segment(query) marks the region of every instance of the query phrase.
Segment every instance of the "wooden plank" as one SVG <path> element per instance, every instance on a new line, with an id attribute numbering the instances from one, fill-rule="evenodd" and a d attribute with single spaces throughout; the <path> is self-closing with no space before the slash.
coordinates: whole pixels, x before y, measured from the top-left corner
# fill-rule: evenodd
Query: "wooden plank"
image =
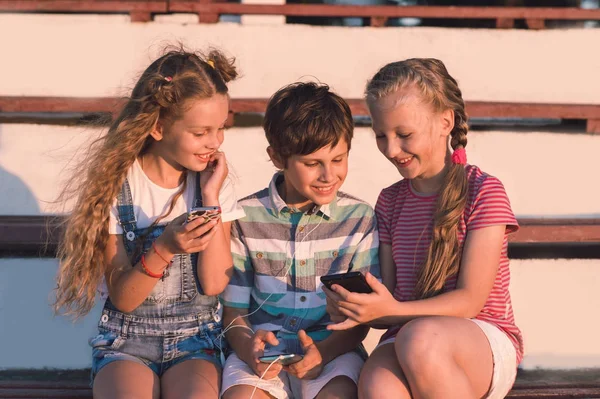
<path id="1" fill-rule="evenodd" d="M 553 399 L 594 398 L 600 398 L 600 388 L 559 388 L 547 387 L 544 389 L 526 389 L 512 390 L 505 398 L 518 399 L 543 399 L 541 398 Z"/>
<path id="2" fill-rule="evenodd" d="M 0 11 L 7 12 L 25 11 L 30 12 L 94 12 L 117 13 L 131 12 L 166 13 L 168 9 L 168 0 L 144 0 L 130 1 L 108 0 L 93 0 L 95 1 L 86 0 L 0 0 Z"/>
<path id="3" fill-rule="evenodd" d="M 371 17 L 376 16 L 392 18 L 397 17 L 441 18 L 446 19 L 519 19 L 558 20 L 600 20 L 600 10 L 596 9 L 564 8 L 535 7 L 469 7 L 447 6 L 408 6 L 404 7 L 390 6 L 359 6 L 343 5 L 309 4 L 261 5 L 256 4 L 212 3 L 203 4 L 197 1 L 183 0 L 170 0 L 169 7 L 170 12 L 215 12 L 221 14 L 238 14 L 302 16 L 357 17 Z"/>
<path id="4" fill-rule="evenodd" d="M 370 23 L 371 26 L 374 27 L 384 27 L 389 19 L 390 18 L 377 16 L 378 17 L 372 17 Z"/>
<path id="5" fill-rule="evenodd" d="M 140 11 L 134 11 L 130 13 L 130 16 L 131 22 L 148 22 L 152 21 L 152 15 L 150 12 Z"/>
<path id="6" fill-rule="evenodd" d="M 520 103 L 477 101 L 466 101 L 466 110 L 470 117 L 479 117 L 504 118 L 508 117 L 527 118 L 548 118 L 594 120 L 588 126 L 588 131 L 596 132 L 600 130 L 600 104 L 560 104 Z M 60 113 L 116 113 L 124 103 L 123 99 L 112 97 L 95 97 L 91 98 L 77 97 L 40 97 L 18 96 L 0 96 L 0 112 L 43 113 L 49 112 Z M 241 98 L 231 100 L 231 108 L 234 113 L 261 113 L 265 111 L 268 99 L 260 98 Z M 363 99 L 346 99 L 354 115 L 368 115 L 368 109 Z"/>
<path id="7" fill-rule="evenodd" d="M 152 1 L 148 0 L 128 1 L 107 0 L 103 1 L 65 0 L 0 0 L 0 11 L 7 12 L 97 12 L 114 13 L 135 11 L 148 13 L 189 12 L 200 14 L 202 20 L 213 21 L 215 15 L 225 14 L 252 15 L 320 16 L 327 17 L 381 17 L 386 18 L 407 17 L 457 19 L 489 19 L 496 20 L 499 27 L 512 27 L 514 19 L 523 19 L 531 21 L 537 27 L 545 20 L 600 20 L 600 9 L 533 7 L 469 7 L 447 6 L 409 6 L 405 7 L 387 6 L 367 6 L 308 4 L 285 4 L 281 5 L 218 3 L 204 0 L 188 0 Z"/>
<path id="8" fill-rule="evenodd" d="M 600 243 L 600 219 L 519 219 L 520 229 L 519 231 L 509 236 L 509 242 L 520 243 Z"/>
<path id="9" fill-rule="evenodd" d="M 0 398 L 8 398 L 15 399 L 19 398 L 36 399 L 92 399 L 92 390 L 88 388 L 84 390 L 65 390 L 57 389 L 41 390 L 33 389 L 35 390 L 27 389 L 6 389 L 0 388 Z"/>
<path id="10" fill-rule="evenodd" d="M 496 28 L 501 29 L 513 29 L 515 24 L 515 19 L 511 18 L 497 18 L 496 21 Z"/>
<path id="11" fill-rule="evenodd" d="M 544 29 L 545 29 L 545 22 L 543 19 L 533 18 L 530 18 L 526 19 L 526 24 L 529 29 L 539 30 Z"/>
<path id="12" fill-rule="evenodd" d="M 84 390 L 89 388 L 89 381 L 77 380 L 73 381 L 65 380 L 59 380 L 60 376 L 56 376 L 56 379 L 52 381 L 28 380 L 14 380 L 4 381 L 0 380 L 0 389 L 19 389 L 42 390 L 56 389 L 65 390 Z"/>
<path id="13" fill-rule="evenodd" d="M 112 97 L 95 97 L 91 98 L 77 97 L 34 97 L 0 96 L 0 112 L 43 113 L 47 112 L 52 113 L 70 113 L 74 112 L 89 113 L 117 113 L 124 104 L 124 101 L 118 98 Z"/>
<path id="14" fill-rule="evenodd" d="M 505 397 L 513 399 L 535 399 L 546 398 L 553 399 L 588 398 L 596 398 L 600 397 L 600 388 L 594 387 L 574 387 L 564 388 L 547 386 L 545 387 L 518 389 L 514 389 Z M 92 391 L 90 388 L 82 389 L 28 389 L 24 388 L 0 388 L 0 398 L 25 398 L 48 399 L 92 399 Z"/>
<path id="15" fill-rule="evenodd" d="M 600 119 L 588 119 L 587 122 L 586 131 L 589 133 L 596 134 L 600 134 Z"/>
<path id="16" fill-rule="evenodd" d="M 0 252 L 9 254 L 34 253 L 44 256 L 53 256 L 61 232 L 60 227 L 63 218 L 55 216 L 0 216 Z M 520 231 L 508 237 L 510 244 L 600 244 L 600 219 L 520 219 L 519 223 L 521 227 Z"/>

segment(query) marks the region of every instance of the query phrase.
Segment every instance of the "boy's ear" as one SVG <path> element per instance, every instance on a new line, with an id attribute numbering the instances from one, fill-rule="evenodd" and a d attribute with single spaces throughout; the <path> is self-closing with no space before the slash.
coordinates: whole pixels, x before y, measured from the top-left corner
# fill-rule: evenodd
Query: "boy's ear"
<path id="1" fill-rule="evenodd" d="M 150 133 L 151 136 L 157 141 L 161 141 L 163 138 L 163 126 L 161 122 L 160 121 L 156 121 L 158 122 L 154 125 L 154 127 Z"/>
<path id="2" fill-rule="evenodd" d="M 277 169 L 281 170 L 285 169 L 285 163 L 277 152 L 270 146 L 267 147 L 267 152 L 270 158 L 274 165 Z"/>
<path id="3" fill-rule="evenodd" d="M 446 137 L 449 136 L 452 131 L 453 130 L 455 121 L 454 116 L 454 110 L 450 109 L 446 109 L 448 110 L 443 111 L 440 116 L 440 120 L 442 129 L 442 135 Z"/>

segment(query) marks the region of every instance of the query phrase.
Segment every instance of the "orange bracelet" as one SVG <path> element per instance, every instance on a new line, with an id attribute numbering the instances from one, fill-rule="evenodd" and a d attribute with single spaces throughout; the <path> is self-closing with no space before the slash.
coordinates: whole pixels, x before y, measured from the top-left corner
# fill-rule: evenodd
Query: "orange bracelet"
<path id="1" fill-rule="evenodd" d="M 159 252 L 156 247 L 154 242 L 152 242 L 152 247 L 155 253 L 168 265 L 167 268 L 170 267 L 171 263 L 171 262 L 166 260 Z"/>
<path id="2" fill-rule="evenodd" d="M 145 255 L 142 255 L 141 258 L 141 262 L 143 270 L 147 275 L 153 278 L 161 278 L 164 276 L 164 272 L 159 274 L 157 273 L 155 273 L 149 270 L 145 262 Z"/>

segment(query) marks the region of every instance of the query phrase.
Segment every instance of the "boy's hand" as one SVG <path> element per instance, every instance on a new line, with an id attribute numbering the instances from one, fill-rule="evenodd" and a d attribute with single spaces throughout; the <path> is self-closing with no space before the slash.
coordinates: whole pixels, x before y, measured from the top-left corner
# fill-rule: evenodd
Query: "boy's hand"
<path id="1" fill-rule="evenodd" d="M 285 368 L 286 371 L 300 379 L 310 379 L 308 380 L 316 379 L 321 373 L 324 366 L 322 357 L 319 350 L 311 338 L 306 333 L 304 330 L 300 330 L 298 335 L 302 348 L 304 352 L 304 356 L 302 360 Z"/>
<path id="2" fill-rule="evenodd" d="M 280 343 L 272 332 L 258 329 L 252 338 L 248 349 L 249 351 L 244 360 L 254 372 L 258 376 L 268 380 L 277 376 L 282 371 L 282 365 L 276 362 L 269 367 L 269 364 L 260 362 L 258 359 L 263 356 L 266 344 L 276 346 Z M 265 373 L 267 369 L 269 370 Z"/>
<path id="3" fill-rule="evenodd" d="M 203 224 L 203 218 L 198 218 L 186 224 L 187 212 L 172 220 L 167 226 L 156 242 L 172 254 L 183 254 L 200 252 L 206 249 L 215 233 L 214 228 L 219 220 L 213 220 Z"/>
<path id="4" fill-rule="evenodd" d="M 222 185 L 228 174 L 228 168 L 224 152 L 216 151 L 211 157 L 207 165 L 206 169 L 200 172 L 200 184 L 202 192 L 203 206 L 219 206 L 219 195 Z"/>

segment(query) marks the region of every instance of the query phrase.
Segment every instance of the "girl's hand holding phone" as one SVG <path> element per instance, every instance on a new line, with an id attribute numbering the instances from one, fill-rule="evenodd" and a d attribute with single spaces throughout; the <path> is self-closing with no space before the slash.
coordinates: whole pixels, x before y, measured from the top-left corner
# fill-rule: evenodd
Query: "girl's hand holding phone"
<path id="1" fill-rule="evenodd" d="M 184 213 L 176 218 L 167 225 L 164 231 L 157 240 L 157 243 L 165 248 L 172 254 L 185 254 L 201 252 L 208 246 L 215 233 L 214 227 L 218 224 L 218 219 L 211 220 L 205 224 L 203 218 L 197 218 L 187 223 L 186 222 L 188 214 Z"/>
<path id="2" fill-rule="evenodd" d="M 323 286 L 323 290 L 327 297 L 327 310 L 335 324 L 328 325 L 327 330 L 346 330 L 362 324 L 367 324 L 375 320 L 379 320 L 387 316 L 390 309 L 398 305 L 398 303 L 386 287 L 381 283 L 371 274 L 367 273 L 365 277 L 369 286 L 373 289 L 372 293 L 367 294 L 351 292 L 336 284 L 332 285 L 332 291 Z"/>
<path id="3" fill-rule="evenodd" d="M 211 157 L 205 170 L 200 173 L 200 183 L 202 191 L 203 203 L 205 206 L 212 205 L 219 205 L 218 200 L 220 191 L 223 183 L 228 174 L 228 168 L 224 152 L 216 151 Z"/>

